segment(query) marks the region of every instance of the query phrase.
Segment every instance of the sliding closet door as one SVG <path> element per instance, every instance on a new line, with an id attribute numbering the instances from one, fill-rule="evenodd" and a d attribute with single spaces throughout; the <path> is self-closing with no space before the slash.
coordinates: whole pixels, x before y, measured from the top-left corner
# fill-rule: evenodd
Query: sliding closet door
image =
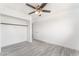
<path id="1" fill-rule="evenodd" d="M 5 46 L 18 43 L 20 42 L 27 41 L 27 27 L 28 27 L 26 22 L 20 19 L 15 18 L 7 16 L 2 16 L 2 20 L 1 29 L 2 35 L 1 33 L 2 37 L 1 35 L 2 43 L 2 47 Z"/>

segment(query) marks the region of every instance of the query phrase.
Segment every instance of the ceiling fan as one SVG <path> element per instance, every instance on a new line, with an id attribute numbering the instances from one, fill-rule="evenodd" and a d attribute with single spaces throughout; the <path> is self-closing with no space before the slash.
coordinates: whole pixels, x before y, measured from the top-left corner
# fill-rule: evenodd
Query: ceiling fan
<path id="1" fill-rule="evenodd" d="M 48 3 L 43 3 L 40 5 L 38 5 L 35 7 L 27 3 L 26 4 L 26 5 L 34 9 L 35 10 L 27 14 L 29 14 L 30 15 L 34 13 L 40 16 L 41 16 L 42 12 L 50 13 L 52 11 L 48 10 L 43 10 L 43 9 L 46 5 Z"/>

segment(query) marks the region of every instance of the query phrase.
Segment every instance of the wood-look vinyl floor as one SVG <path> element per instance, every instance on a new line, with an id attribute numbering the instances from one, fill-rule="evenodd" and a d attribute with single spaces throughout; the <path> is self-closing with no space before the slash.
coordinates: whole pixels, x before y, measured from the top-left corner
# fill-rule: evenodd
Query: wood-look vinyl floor
<path id="1" fill-rule="evenodd" d="M 2 48 L 2 52 L 0 54 L 2 56 L 79 56 L 79 51 L 78 51 L 71 49 L 60 46 L 52 44 L 50 44 L 37 40 L 33 40 L 33 42 L 31 43 L 26 41 L 21 43 L 16 44 L 5 47 Z"/>

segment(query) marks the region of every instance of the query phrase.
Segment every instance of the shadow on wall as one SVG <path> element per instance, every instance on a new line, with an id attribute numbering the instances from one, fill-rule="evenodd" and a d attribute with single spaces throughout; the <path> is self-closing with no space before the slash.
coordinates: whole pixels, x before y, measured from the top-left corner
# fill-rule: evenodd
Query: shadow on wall
<path id="1" fill-rule="evenodd" d="M 33 24 L 33 38 L 36 39 L 37 39 L 48 42 L 49 43 L 57 44 L 63 46 L 74 49 L 79 50 L 79 42 L 78 37 L 79 39 L 78 35 L 79 37 L 79 30 L 78 32 L 79 28 L 79 24 L 78 26 L 79 21 L 78 18 L 79 20 L 78 14 L 79 16 L 79 10 L 78 12 L 79 8 L 79 4 L 71 4 L 68 9 L 67 9 L 63 11 L 61 11 L 57 14 L 55 14 L 52 18 L 52 15 L 48 16 L 49 17 L 44 17 L 37 20 L 42 20 L 44 21 L 39 21 Z M 64 9 L 64 6 L 63 7 Z"/>

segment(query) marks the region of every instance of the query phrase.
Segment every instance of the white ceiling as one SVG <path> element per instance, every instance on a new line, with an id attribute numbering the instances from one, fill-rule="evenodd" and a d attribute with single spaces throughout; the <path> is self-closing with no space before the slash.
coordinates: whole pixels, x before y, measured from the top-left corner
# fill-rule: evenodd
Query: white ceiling
<path id="1" fill-rule="evenodd" d="M 21 12 L 25 14 L 29 14 L 28 13 L 33 11 L 34 10 L 26 5 L 24 4 L 26 3 L 2 3 L 2 5 L 9 9 L 15 10 L 19 12 Z M 35 14 L 33 14 L 31 15 L 33 20 L 35 20 L 35 19 L 39 18 L 39 16 Z M 41 5 L 41 3 L 28 3 L 34 6 L 37 6 L 38 4 Z M 47 9 L 50 10 L 51 8 L 48 9 L 47 7 L 49 4 L 43 9 Z M 42 17 L 44 14 L 41 16 Z"/>
<path id="2" fill-rule="evenodd" d="M 25 14 L 29 14 L 28 13 L 33 11 L 33 9 L 25 5 L 25 3 L 2 3 L 2 6 L 4 6 L 9 9 L 15 10 L 19 12 L 21 12 Z M 39 17 L 37 15 L 33 14 L 32 17 L 34 18 Z M 32 4 L 34 3 L 30 4 L 36 6 L 38 4 Z"/>
<path id="3" fill-rule="evenodd" d="M 79 7 L 79 3 L 78 6 L 75 7 L 75 6 L 73 6 L 73 4 L 70 3 L 49 3 L 43 8 L 47 10 L 51 10 L 51 13 L 43 13 L 42 16 L 38 16 L 38 15 L 34 14 L 31 15 L 32 16 L 33 21 L 37 21 L 38 18 L 47 17 L 50 16 L 53 17 L 56 13 L 59 13 L 60 11 L 69 10 L 72 6 L 76 8 L 76 7 Z M 25 14 L 28 14 L 30 12 L 33 11 L 33 9 L 25 5 L 25 3 L 4 3 L 4 4 L 2 3 L 2 5 L 6 6 L 7 8 L 12 9 L 22 13 L 21 12 Z M 38 4 L 40 5 L 40 3 L 28 3 L 34 6 L 36 6 Z M 77 4 L 76 5 L 77 5 Z"/>

